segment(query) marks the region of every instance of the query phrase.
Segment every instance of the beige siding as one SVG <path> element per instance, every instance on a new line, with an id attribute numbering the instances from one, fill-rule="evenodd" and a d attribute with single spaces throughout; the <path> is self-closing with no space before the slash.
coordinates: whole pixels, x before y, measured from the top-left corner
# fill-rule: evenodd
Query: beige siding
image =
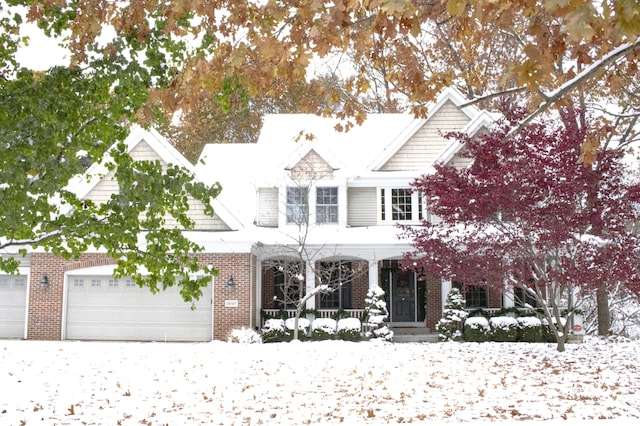
<path id="1" fill-rule="evenodd" d="M 311 180 L 313 181 L 323 179 L 331 179 L 333 176 L 333 168 L 319 155 L 315 151 L 311 150 L 292 168 L 291 173 L 292 179 L 297 180 Z"/>
<path id="2" fill-rule="evenodd" d="M 375 187 L 371 188 L 349 188 L 347 193 L 348 199 L 348 225 L 353 227 L 360 226 L 368 226 L 377 224 L 377 204 L 376 197 L 377 192 Z"/>
<path id="3" fill-rule="evenodd" d="M 216 214 L 213 218 L 204 214 L 204 206 L 201 201 L 190 199 L 189 204 L 190 208 L 189 212 L 190 216 L 196 223 L 195 230 L 228 230 L 230 229 Z M 105 176 L 87 195 L 85 198 L 98 203 L 103 203 L 108 201 L 112 194 L 117 194 L 119 191 L 118 183 L 114 180 L 114 172 L 110 171 Z M 147 142 L 141 140 L 130 153 L 132 158 L 137 161 L 160 161 L 165 170 L 167 165 Z M 177 227 L 177 221 L 171 217 L 167 217 L 166 227 L 171 228 Z"/>
<path id="4" fill-rule="evenodd" d="M 433 162 L 452 141 L 446 140 L 442 135 L 448 132 L 462 129 L 469 122 L 469 118 L 452 103 L 448 102 L 443 105 L 396 153 L 380 170 L 386 171 L 403 170 L 422 170 L 432 164 Z"/>
<path id="5" fill-rule="evenodd" d="M 457 154 L 456 154 L 448 164 L 458 169 L 462 169 L 467 167 L 471 163 L 471 159 L 467 158 L 464 158 Z"/>
<path id="6" fill-rule="evenodd" d="M 258 193 L 258 226 L 273 227 L 278 227 L 278 188 L 259 188 Z"/>

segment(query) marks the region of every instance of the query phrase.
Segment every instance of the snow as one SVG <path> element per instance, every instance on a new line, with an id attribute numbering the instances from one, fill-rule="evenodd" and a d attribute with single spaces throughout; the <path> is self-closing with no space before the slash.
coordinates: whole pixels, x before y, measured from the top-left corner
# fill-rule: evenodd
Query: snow
<path id="1" fill-rule="evenodd" d="M 553 344 L 499 343 L 390 343 L 379 340 L 363 342 L 328 341 L 260 344 L 242 344 L 217 341 L 206 343 L 166 343 L 35 341 L 6 340 L 0 342 L 0 424 L 88 424 L 154 425 L 203 424 L 229 425 L 330 424 L 464 423 L 468 425 L 496 424 L 543 425 L 563 424 L 606 425 L 635 424 L 640 417 L 640 401 L 637 396 L 640 383 L 640 342 L 588 338 L 583 345 L 568 345 L 566 352 L 558 353 Z"/>

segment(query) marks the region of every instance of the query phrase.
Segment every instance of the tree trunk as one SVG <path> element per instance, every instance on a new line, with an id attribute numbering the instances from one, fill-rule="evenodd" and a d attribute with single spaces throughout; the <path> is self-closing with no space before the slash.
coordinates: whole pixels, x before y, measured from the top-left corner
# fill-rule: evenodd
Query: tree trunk
<path id="1" fill-rule="evenodd" d="M 596 294 L 597 306 L 598 328 L 598 335 L 603 336 L 607 336 L 610 332 L 611 320 L 609 306 L 609 300 L 607 287 L 606 283 L 602 283 L 598 286 Z"/>
<path id="2" fill-rule="evenodd" d="M 566 335 L 561 335 L 563 336 L 556 336 L 557 338 L 557 351 L 560 352 L 564 352 L 565 350 Z"/>

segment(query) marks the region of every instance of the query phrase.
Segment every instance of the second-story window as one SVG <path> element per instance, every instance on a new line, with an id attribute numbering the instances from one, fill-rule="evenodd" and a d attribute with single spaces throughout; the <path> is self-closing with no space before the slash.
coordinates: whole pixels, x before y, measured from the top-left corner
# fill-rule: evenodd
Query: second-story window
<path id="1" fill-rule="evenodd" d="M 305 187 L 287 187 L 286 200 L 286 220 L 288 224 L 304 224 L 308 222 L 308 189 Z"/>
<path id="2" fill-rule="evenodd" d="M 321 223 L 325 224 L 330 223 L 338 223 L 338 187 L 316 187 L 316 223 Z"/>
<path id="3" fill-rule="evenodd" d="M 423 198 L 421 193 L 414 192 L 409 188 L 380 188 L 380 213 L 379 217 L 381 221 L 404 222 L 418 221 L 424 219 L 424 213 Z"/>

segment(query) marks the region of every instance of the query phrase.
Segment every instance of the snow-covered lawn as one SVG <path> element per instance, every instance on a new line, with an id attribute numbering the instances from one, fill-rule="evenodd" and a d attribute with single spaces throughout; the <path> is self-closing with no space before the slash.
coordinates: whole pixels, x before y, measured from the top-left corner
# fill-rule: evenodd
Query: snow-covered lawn
<path id="1" fill-rule="evenodd" d="M 254 345 L 217 342 L 195 344 L 159 343 L 0 341 L 0 424 L 5 425 L 165 425 L 218 424 L 222 425 L 383 424 L 440 422 L 499 422 L 505 424 L 539 424 L 541 420 L 552 420 L 552 424 L 637 424 L 640 420 L 640 342 L 612 342 L 594 338 L 581 345 L 569 345 L 565 353 L 556 352 L 555 345 L 514 343 L 436 343 L 428 344 L 368 342 L 357 343 L 332 341 Z"/>

